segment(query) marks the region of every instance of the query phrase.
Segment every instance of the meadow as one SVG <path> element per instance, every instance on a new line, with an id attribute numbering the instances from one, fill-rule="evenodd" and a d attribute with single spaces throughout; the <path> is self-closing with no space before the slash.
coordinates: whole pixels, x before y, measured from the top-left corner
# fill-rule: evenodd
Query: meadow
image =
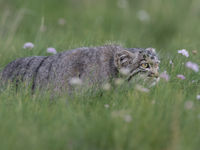
<path id="1" fill-rule="evenodd" d="M 0 69 L 16 58 L 37 55 L 53 55 L 46 52 L 47 47 L 53 47 L 59 52 L 70 49 L 89 46 L 98 46 L 112 43 L 122 45 L 125 47 L 155 47 L 161 60 L 160 67 L 160 73 L 165 71 L 170 78 L 167 80 L 162 78 L 157 84 L 146 91 L 138 90 L 135 85 L 139 83 L 132 82 L 132 84 L 122 84 L 104 91 L 103 96 L 97 92 L 89 91 L 83 94 L 78 93 L 70 97 L 65 93 L 61 95 L 57 96 L 55 100 L 51 101 L 51 94 L 47 91 L 43 92 L 37 91 L 33 96 L 28 88 L 22 88 L 17 92 L 10 86 L 4 88 L 0 86 L 0 150 L 6 150 L 10 149 L 21 150 L 25 149 L 34 150 L 42 150 L 46 149 L 51 150 L 124 150 L 198 150 L 200 146 L 200 101 L 198 97 L 200 93 L 200 72 L 198 72 L 186 67 L 186 62 L 192 62 L 200 65 L 200 0 L 100 0 L 0 0 Z M 35 45 L 33 49 L 24 49 L 23 46 L 25 42 L 31 42 Z M 178 54 L 178 50 L 186 49 L 189 53 L 189 57 Z M 177 77 L 180 74 L 185 76 L 184 80 Z"/>

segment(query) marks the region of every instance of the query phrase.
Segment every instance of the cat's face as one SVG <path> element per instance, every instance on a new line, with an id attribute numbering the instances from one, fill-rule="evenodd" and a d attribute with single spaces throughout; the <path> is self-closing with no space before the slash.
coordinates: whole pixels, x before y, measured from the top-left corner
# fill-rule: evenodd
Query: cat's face
<path id="1" fill-rule="evenodd" d="M 152 77 L 157 78 L 159 75 L 158 71 L 159 69 L 159 64 L 160 62 L 157 55 L 155 51 L 155 49 L 151 48 L 144 49 L 132 48 L 130 49 L 124 50 L 120 52 L 118 52 L 115 56 L 115 64 L 119 70 L 123 68 L 125 68 L 129 70 L 128 76 L 128 80 L 129 80 L 134 76 L 137 74 L 145 74 L 149 77 Z"/>
<path id="2" fill-rule="evenodd" d="M 146 74 L 150 77 L 158 77 L 159 75 L 158 71 L 159 69 L 159 64 L 160 62 L 156 54 L 155 49 L 151 48 L 148 48 L 142 51 L 140 51 L 140 53 L 141 57 L 140 55 L 139 65 L 138 67 L 140 68 L 141 72 L 148 73 Z"/>

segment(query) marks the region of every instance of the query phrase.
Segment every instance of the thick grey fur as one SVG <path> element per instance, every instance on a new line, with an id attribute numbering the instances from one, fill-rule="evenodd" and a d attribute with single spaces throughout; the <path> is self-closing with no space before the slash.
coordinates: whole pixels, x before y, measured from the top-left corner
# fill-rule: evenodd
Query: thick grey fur
<path id="1" fill-rule="evenodd" d="M 10 63 L 3 69 L 2 74 L 1 80 L 4 82 L 10 81 L 12 82 L 16 82 L 16 86 L 20 82 L 25 82 L 31 83 L 32 90 L 38 87 L 46 87 L 47 85 L 51 85 L 57 89 L 62 89 L 70 86 L 70 79 L 76 77 L 80 78 L 83 81 L 88 81 L 88 83 L 101 83 L 110 79 L 118 76 L 119 69 L 115 62 L 115 54 L 126 49 L 120 46 L 116 45 L 105 45 L 107 46 L 95 47 L 86 47 L 70 50 L 63 52 L 50 56 L 36 56 L 24 58 L 20 58 Z M 143 51 L 146 49 L 144 49 L 131 48 L 130 51 L 134 52 Z"/>

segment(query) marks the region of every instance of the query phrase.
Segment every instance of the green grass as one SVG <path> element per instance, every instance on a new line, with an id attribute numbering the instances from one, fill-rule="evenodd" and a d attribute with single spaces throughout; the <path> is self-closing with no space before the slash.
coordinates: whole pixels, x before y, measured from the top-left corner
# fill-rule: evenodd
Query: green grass
<path id="1" fill-rule="evenodd" d="M 196 100 L 196 95 L 200 93 L 200 74 L 186 68 L 183 63 L 190 61 L 200 64 L 200 53 L 199 49 L 200 45 L 199 38 L 200 40 L 200 4 L 199 0 L 129 0 L 125 8 L 121 8 L 117 5 L 118 1 L 112 0 L 9 0 L 0 0 L 0 68 L 2 68 L 8 63 L 16 58 L 37 55 L 47 55 L 46 50 L 47 47 L 55 47 L 58 51 L 62 51 L 83 46 L 96 46 L 103 45 L 107 43 L 117 43 L 121 44 L 125 47 L 155 47 L 159 53 L 161 59 L 160 72 L 166 70 L 171 77 L 168 83 L 162 79 L 156 86 L 151 88 L 149 93 L 138 92 L 134 87 L 136 83 L 122 85 L 105 92 L 102 97 L 98 92 L 91 91 L 87 93 L 68 96 L 65 92 L 62 96 L 55 97 L 53 101 L 49 92 L 37 92 L 33 96 L 28 88 L 23 88 L 17 93 L 10 87 L 1 90 L 0 95 L 0 149 L 16 149 L 59 150 L 63 149 L 72 150 L 90 150 L 104 149 L 123 150 L 127 149 L 148 150 L 198 150 L 200 146 L 200 101 Z M 140 10 L 144 10 L 151 16 L 149 21 L 143 22 L 138 19 L 137 15 Z M 23 50 L 23 44 L 30 41 L 35 44 L 34 50 Z M 190 54 L 189 58 L 177 54 L 177 50 L 186 48 Z M 58 18 L 65 18 L 67 23 L 64 26 L 58 25 Z M 181 80 L 176 77 L 177 74 L 182 74 L 186 76 L 186 80 Z M 185 106 L 188 102 L 192 102 L 194 106 L 190 109 L 186 109 Z M 46 31 L 40 32 L 40 26 L 46 26 Z M 133 119 L 129 122 L 124 121 L 127 116 Z M 192 54 L 192 50 L 198 50 L 197 56 Z M 171 58 L 174 63 L 173 67 L 168 63 Z M 109 104 L 109 108 L 105 108 L 104 104 Z"/>

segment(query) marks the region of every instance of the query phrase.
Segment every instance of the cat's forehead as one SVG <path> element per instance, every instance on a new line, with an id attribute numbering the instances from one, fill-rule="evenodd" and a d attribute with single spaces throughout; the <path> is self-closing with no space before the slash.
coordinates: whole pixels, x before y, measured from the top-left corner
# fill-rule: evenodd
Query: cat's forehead
<path id="1" fill-rule="evenodd" d="M 156 52 L 155 49 L 151 48 L 147 48 L 147 49 L 142 50 L 139 52 L 143 58 L 145 60 L 150 63 L 160 63 L 160 61 Z"/>
<path id="2" fill-rule="evenodd" d="M 129 48 L 130 49 L 127 49 L 133 53 L 138 53 L 140 56 L 140 58 L 150 63 L 160 63 L 160 61 L 156 52 L 154 48 Z"/>

